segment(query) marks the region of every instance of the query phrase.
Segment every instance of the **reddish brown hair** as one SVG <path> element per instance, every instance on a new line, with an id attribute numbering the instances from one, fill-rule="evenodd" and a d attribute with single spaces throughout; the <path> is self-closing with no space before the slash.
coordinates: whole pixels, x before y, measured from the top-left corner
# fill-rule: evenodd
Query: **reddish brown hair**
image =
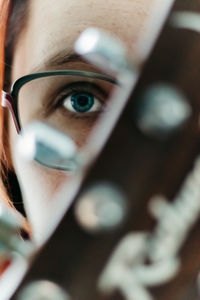
<path id="1" fill-rule="evenodd" d="M 6 31 L 6 27 L 9 13 L 10 1 L 11 0 L 0 0 L 0 95 L 3 88 L 4 83 L 5 61 L 5 49 Z M 4 143 L 5 139 L 4 128 L 4 112 L 2 107 L 0 104 L 0 137 L 1 145 L 0 150 L 1 172 L 0 189 L 0 193 L 1 201 L 10 205 L 10 206 L 14 206 L 13 205 L 8 196 L 7 190 L 4 183 L 5 181 L 3 177 L 4 175 L 4 166 L 8 165 L 8 163 L 6 153 L 6 148 Z"/>
<path id="2" fill-rule="evenodd" d="M 28 0 L 0 0 L 0 96 L 3 89 L 10 86 L 10 74 L 12 62 L 12 57 L 16 40 L 18 36 L 24 25 L 25 19 L 26 5 L 28 2 Z M 8 205 L 14 208 L 13 202 L 11 198 L 10 187 L 9 180 L 8 175 L 11 168 L 12 170 L 10 152 L 8 142 L 7 114 L 7 112 L 0 104 L 0 171 L 0 201 L 2 201 Z M 28 225 L 25 220 L 24 229 L 28 232 L 30 232 Z"/>

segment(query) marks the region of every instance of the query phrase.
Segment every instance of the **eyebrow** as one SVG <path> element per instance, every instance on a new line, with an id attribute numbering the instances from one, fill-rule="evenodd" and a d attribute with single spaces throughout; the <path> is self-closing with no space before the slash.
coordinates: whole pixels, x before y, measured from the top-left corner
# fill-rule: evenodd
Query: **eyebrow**
<path id="1" fill-rule="evenodd" d="M 71 51 L 64 50 L 56 53 L 51 56 L 44 61 L 40 63 L 39 64 L 37 67 L 33 68 L 33 72 L 37 72 L 41 71 L 45 68 L 46 69 L 52 69 L 62 67 L 68 64 L 69 63 L 77 62 L 81 62 L 91 66 L 91 64 L 86 61 L 79 55 L 73 51 L 69 50 Z"/>

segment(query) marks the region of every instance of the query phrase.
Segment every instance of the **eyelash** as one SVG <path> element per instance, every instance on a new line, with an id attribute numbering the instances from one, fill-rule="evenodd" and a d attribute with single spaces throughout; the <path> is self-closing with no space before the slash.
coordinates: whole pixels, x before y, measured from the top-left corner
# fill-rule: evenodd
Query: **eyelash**
<path id="1" fill-rule="evenodd" d="M 107 93 L 104 91 L 102 87 L 100 87 L 93 83 L 93 84 L 86 82 L 77 82 L 70 85 L 66 88 L 61 90 L 59 94 L 53 102 L 53 109 L 57 109 L 62 108 L 64 113 L 68 113 L 67 114 L 77 118 L 88 118 L 93 117 L 102 112 L 103 110 L 103 106 L 105 102 L 105 98 L 107 97 Z M 99 101 L 101 108 L 96 111 L 82 112 L 77 112 L 69 109 L 69 107 L 64 106 L 64 102 L 67 98 L 72 97 L 74 93 L 75 94 L 82 93 L 80 92 L 85 93 L 84 92 L 88 94 L 93 96 L 95 100 Z"/>

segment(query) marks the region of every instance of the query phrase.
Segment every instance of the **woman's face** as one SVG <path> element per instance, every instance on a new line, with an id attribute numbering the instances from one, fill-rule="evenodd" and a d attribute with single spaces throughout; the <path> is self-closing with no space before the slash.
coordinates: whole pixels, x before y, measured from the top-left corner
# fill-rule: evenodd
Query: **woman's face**
<path id="1" fill-rule="evenodd" d="M 125 43 L 132 56 L 134 57 L 135 46 L 143 31 L 145 23 L 152 9 L 155 0 L 125 0 L 121 1 L 111 0 L 42 0 L 30 0 L 27 24 L 19 37 L 15 50 L 13 63 L 12 76 L 12 82 L 26 74 L 49 70 L 62 69 L 78 69 L 88 71 L 97 71 L 92 66 L 71 56 L 74 43 L 82 31 L 89 27 L 97 27 L 111 32 L 120 37 Z M 17 138 L 17 133 L 10 118 L 9 123 L 10 145 L 13 165 L 17 175 L 23 195 L 25 207 L 30 223 L 33 229 L 33 237 L 38 241 L 41 237 L 41 226 L 44 215 L 48 209 L 50 201 L 64 179 L 65 175 L 62 171 L 52 170 L 35 163 L 25 162 L 20 156 L 15 149 Z M 94 121 L 94 118 L 87 117 L 83 120 L 78 117 L 70 116 L 68 124 L 69 132 L 67 132 L 73 139 L 78 146 L 82 146 L 89 132 Z M 25 101 L 21 111 L 25 123 L 35 118 L 41 119 L 33 114 L 33 108 Z M 107 92 L 107 87 L 105 83 L 100 89 L 105 89 L 102 94 L 96 97 L 102 101 L 97 101 L 98 106 L 103 100 L 103 93 Z M 30 97 L 36 98 L 40 85 L 32 88 Z"/>

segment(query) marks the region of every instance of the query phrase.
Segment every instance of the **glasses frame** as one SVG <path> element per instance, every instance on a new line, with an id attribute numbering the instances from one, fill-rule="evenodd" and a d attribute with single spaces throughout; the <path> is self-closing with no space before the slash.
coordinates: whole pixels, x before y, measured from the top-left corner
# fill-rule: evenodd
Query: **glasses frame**
<path id="1" fill-rule="evenodd" d="M 82 76 L 82 77 L 98 79 L 107 81 L 114 84 L 117 84 L 117 81 L 113 78 L 109 76 L 104 74 L 86 71 L 80 70 L 54 70 L 52 71 L 48 71 L 36 73 L 29 74 L 22 77 L 21 77 L 14 82 L 11 88 L 11 91 L 9 92 L 2 91 L 2 98 L 1 105 L 9 110 L 12 116 L 16 129 L 17 133 L 20 134 L 21 130 L 21 125 L 19 117 L 18 108 L 18 97 L 20 89 L 27 83 L 33 80 L 40 78 L 54 76 L 59 75 Z"/>

